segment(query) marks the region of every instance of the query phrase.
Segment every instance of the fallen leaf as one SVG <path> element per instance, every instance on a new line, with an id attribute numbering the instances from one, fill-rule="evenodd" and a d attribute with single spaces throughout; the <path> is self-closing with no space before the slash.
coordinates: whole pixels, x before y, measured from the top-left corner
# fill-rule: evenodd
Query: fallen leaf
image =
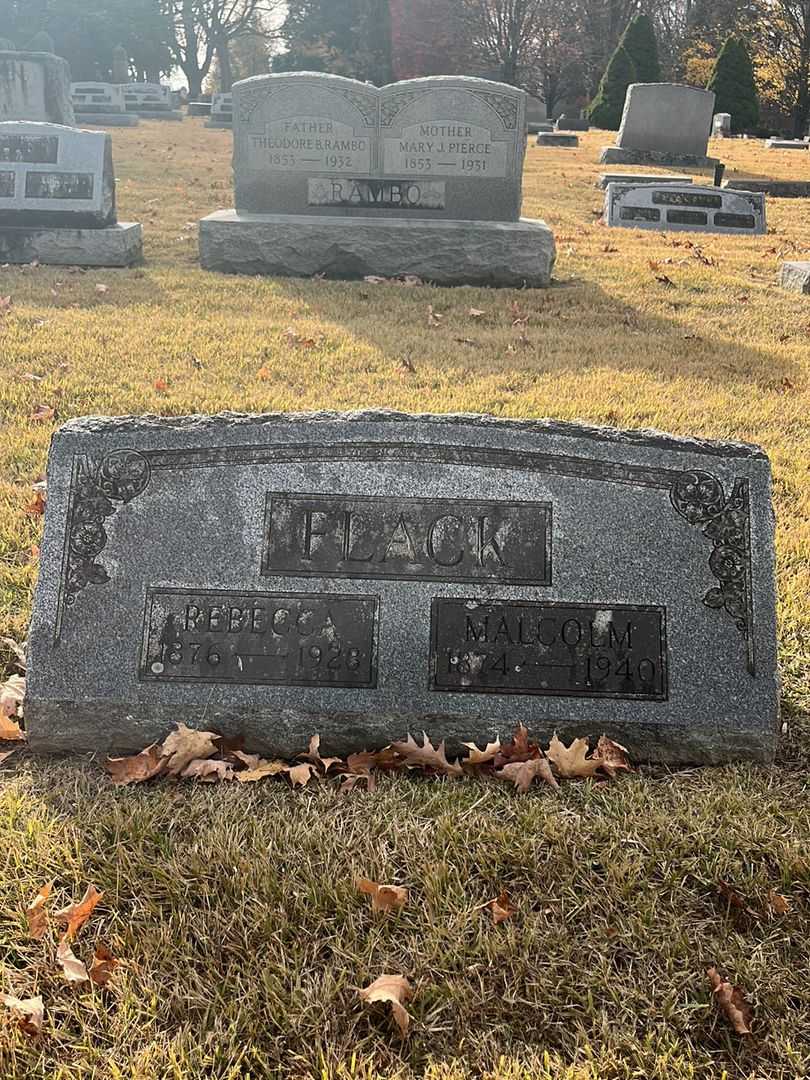
<path id="1" fill-rule="evenodd" d="M 217 749 L 214 741 L 220 738 L 215 732 L 199 731 L 191 728 L 180 722 L 174 731 L 164 741 L 160 750 L 167 774 L 173 776 L 179 776 L 191 761 L 213 756 Z"/>
<path id="2" fill-rule="evenodd" d="M 0 637 L 0 644 L 4 645 L 13 653 L 20 668 L 25 671 L 27 661 L 25 647 L 9 636 Z"/>
<path id="3" fill-rule="evenodd" d="M 773 913 L 781 916 L 787 914 L 790 909 L 790 904 L 786 898 L 772 889 L 768 893 L 768 906 Z"/>
<path id="4" fill-rule="evenodd" d="M 756 917 L 757 913 L 750 905 L 747 899 L 735 888 L 724 880 L 719 880 L 717 887 L 717 891 L 720 896 L 726 903 L 728 907 L 738 911 L 742 911 L 751 916 Z"/>
<path id="5" fill-rule="evenodd" d="M 536 777 L 555 788 L 560 788 L 552 772 L 549 761 L 544 756 L 521 762 L 513 762 L 505 765 L 494 774 L 504 780 L 513 783 L 519 792 L 526 793 Z"/>
<path id="6" fill-rule="evenodd" d="M 391 1004 L 391 1012 L 403 1039 L 407 1034 L 410 1017 L 403 1003 L 410 997 L 412 990 L 408 979 L 402 976 L 394 975 L 382 975 L 366 988 L 359 990 L 360 997 L 367 1004 L 372 1004 L 376 1002 L 383 1002 Z"/>
<path id="7" fill-rule="evenodd" d="M 628 752 L 626 748 L 610 739 L 605 735 L 601 735 L 598 741 L 594 757 L 594 759 L 599 761 L 601 769 L 613 780 L 617 772 L 622 770 L 633 771 L 628 759 Z"/>
<path id="8" fill-rule="evenodd" d="M 99 891 L 91 884 L 87 889 L 82 899 L 77 903 L 68 905 L 64 908 L 54 912 L 54 917 L 67 924 L 66 939 L 72 939 L 89 919 L 96 906 L 105 894 Z"/>
<path id="9" fill-rule="evenodd" d="M 400 366 L 406 371 L 411 374 L 416 374 L 416 368 L 412 360 L 408 357 L 400 357 L 399 362 Z"/>
<path id="10" fill-rule="evenodd" d="M 162 377 L 157 377 L 153 383 L 153 387 L 156 391 L 160 392 L 164 392 L 168 391 L 169 387 L 169 383 L 166 379 Z"/>
<path id="11" fill-rule="evenodd" d="M 206 759 L 195 759 L 188 764 L 179 776 L 185 779 L 195 779 L 203 782 L 212 783 L 225 780 L 230 780 L 234 778 L 234 772 L 232 764 L 226 761 Z"/>
<path id="12" fill-rule="evenodd" d="M 469 750 L 469 756 L 463 761 L 463 765 L 468 766 L 475 766 L 484 764 L 490 762 L 501 753 L 501 744 L 498 738 L 494 742 L 488 743 L 482 751 L 475 743 L 469 742 L 461 744 Z"/>
<path id="13" fill-rule="evenodd" d="M 0 741 L 25 741 L 27 735 L 22 730 L 18 722 L 8 717 L 0 710 Z"/>
<path id="14" fill-rule="evenodd" d="M 38 404 L 30 415 L 30 420 L 37 422 L 47 422 L 53 420 L 56 414 L 53 407 L 43 404 Z"/>
<path id="15" fill-rule="evenodd" d="M 471 318 L 475 319 L 479 319 L 485 316 L 486 312 L 484 310 L 470 307 L 468 314 Z"/>
<path id="16" fill-rule="evenodd" d="M 368 275 L 363 278 L 363 281 L 369 284 L 383 284 L 388 282 L 387 278 L 375 275 Z"/>
<path id="17" fill-rule="evenodd" d="M 5 1006 L 9 1008 L 18 1019 L 19 1027 L 27 1034 L 31 1036 L 37 1036 L 41 1034 L 44 1021 L 44 1005 L 41 996 L 27 999 L 20 999 L 12 995 L 3 995 L 0 999 Z"/>
<path id="18" fill-rule="evenodd" d="M 6 296 L 0 296 L 0 315 L 5 315 L 10 309 L 12 305 L 12 298 L 10 294 Z"/>
<path id="19" fill-rule="evenodd" d="M 24 741 L 26 736 L 16 718 L 24 700 L 26 689 L 26 681 L 24 677 L 15 674 L 10 676 L 8 680 L 0 686 L 0 741 Z"/>
<path id="20" fill-rule="evenodd" d="M 408 901 L 408 890 L 403 887 L 392 885 L 382 885 L 365 878 L 359 878 L 356 883 L 359 892 L 371 896 L 372 904 L 372 910 L 376 912 L 381 911 L 387 912 L 401 910 Z"/>
<path id="21" fill-rule="evenodd" d="M 45 906 L 50 898 L 53 886 L 53 880 L 42 886 L 26 910 L 30 936 L 36 940 L 41 940 L 47 931 L 48 923 L 48 918 Z"/>
<path id="22" fill-rule="evenodd" d="M 45 513 L 46 505 L 46 499 L 41 491 L 37 491 L 32 501 L 25 506 L 25 513 L 29 516 L 39 516 Z"/>
<path id="23" fill-rule="evenodd" d="M 512 917 L 517 912 L 517 908 L 513 906 L 509 898 L 509 893 L 503 889 L 499 895 L 486 903 L 485 907 L 489 908 L 492 915 L 493 923 L 497 925 Z"/>
<path id="24" fill-rule="evenodd" d="M 316 772 L 315 766 L 308 762 L 304 762 L 290 768 L 289 767 L 288 774 L 293 786 L 306 786 L 309 781 Z"/>
<path id="25" fill-rule="evenodd" d="M 311 736 L 309 744 L 308 751 L 301 756 L 323 768 L 324 773 L 327 773 L 331 765 L 343 763 L 343 759 L 339 757 L 334 757 L 322 758 L 320 754 L 320 736 L 316 734 Z"/>
<path id="26" fill-rule="evenodd" d="M 98 282 L 95 286 L 95 292 L 101 295 L 106 294 L 109 290 L 109 286 Z"/>
<path id="27" fill-rule="evenodd" d="M 272 377 L 272 371 L 268 368 L 266 366 L 262 366 L 257 372 L 257 378 L 262 381 L 269 381 Z"/>
<path id="28" fill-rule="evenodd" d="M 515 729 L 511 737 L 502 747 L 498 759 L 499 763 L 519 761 L 523 761 L 540 756 L 539 746 L 530 742 L 527 728 L 521 723 Z"/>
<path id="29" fill-rule="evenodd" d="M 56 957 L 68 981 L 72 983 L 80 983 L 89 981 L 89 975 L 83 962 L 76 957 L 71 948 L 67 934 L 60 941 L 57 948 Z"/>
<path id="30" fill-rule="evenodd" d="M 567 747 L 561 742 L 555 733 L 550 742 L 546 755 L 553 764 L 561 777 L 570 779 L 592 777 L 600 767 L 600 761 L 595 758 L 587 759 L 589 748 L 588 740 L 583 738 L 577 738 Z"/>
<path id="31" fill-rule="evenodd" d="M 394 742 L 390 745 L 404 760 L 405 766 L 415 766 L 433 768 L 448 775 L 457 776 L 463 775 L 463 769 L 458 762 L 450 763 L 446 756 L 444 739 L 437 747 L 433 746 L 426 733 L 423 731 L 423 742 L 421 746 L 415 741 L 412 735 L 408 734 L 406 741 Z"/>
<path id="32" fill-rule="evenodd" d="M 369 769 L 362 772 L 353 773 L 345 776 L 341 784 L 340 792 L 344 794 L 351 793 L 360 784 L 365 783 L 367 792 L 375 791 L 376 785 L 376 781 L 373 773 Z"/>
<path id="33" fill-rule="evenodd" d="M 108 984 L 120 962 L 104 945 L 98 945 L 95 950 L 89 972 L 89 978 L 96 985 L 103 988 Z"/>
<path id="34" fill-rule="evenodd" d="M 715 967 L 710 967 L 706 972 L 718 1007 L 728 1020 L 737 1034 L 744 1035 L 751 1034 L 750 1026 L 753 1016 L 752 1011 L 741 992 L 729 982 L 723 979 Z"/>
<path id="35" fill-rule="evenodd" d="M 108 758 L 104 766 L 116 786 L 125 786 L 129 784 L 144 782 L 159 774 L 163 769 L 164 763 L 158 743 L 154 743 L 136 755 L 113 758 Z"/>
<path id="36" fill-rule="evenodd" d="M 435 312 L 433 305 L 429 305 L 427 311 L 427 317 L 428 325 L 432 327 L 440 326 L 443 316 L 442 314 Z"/>
<path id="37" fill-rule="evenodd" d="M 235 773 L 235 779 L 242 783 L 256 782 L 266 778 L 290 771 L 290 767 L 286 762 L 279 760 L 264 760 L 257 757 L 255 765 L 250 766 L 245 770 Z M 252 755 L 244 755 L 245 759 Z"/>

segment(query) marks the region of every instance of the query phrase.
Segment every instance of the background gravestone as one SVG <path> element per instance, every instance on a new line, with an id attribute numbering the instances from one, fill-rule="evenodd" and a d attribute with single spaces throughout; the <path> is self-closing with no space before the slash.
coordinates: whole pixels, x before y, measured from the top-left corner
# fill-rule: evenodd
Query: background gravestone
<path id="1" fill-rule="evenodd" d="M 769 463 L 756 447 L 568 424 L 459 416 L 413 416 L 384 413 L 85 419 L 68 423 L 53 437 L 48 470 L 48 503 L 31 633 L 26 725 L 35 750 L 140 750 L 179 721 L 244 737 L 250 747 L 289 756 L 316 730 L 331 753 L 382 745 L 425 727 L 434 738 L 486 741 L 524 721 L 538 737 L 610 734 L 628 746 L 634 759 L 711 762 L 772 756 L 777 736 L 777 701 L 773 525 Z"/>
<path id="2" fill-rule="evenodd" d="M 13 121 L 0 124 L 0 262 L 68 265 L 127 266 L 141 258 L 142 240 L 140 224 L 117 223 L 111 137 L 107 134 L 45 123 Z"/>
<path id="3" fill-rule="evenodd" d="M 104 126 L 137 126 L 139 122 L 138 116 L 127 113 L 123 86 L 114 84 L 95 82 L 84 82 L 71 84 L 71 98 L 77 123 Z"/>
<path id="4" fill-rule="evenodd" d="M 204 267 L 238 272 L 344 276 L 415 274 L 437 282 L 548 285 L 554 258 L 553 236 L 543 223 L 520 218 L 522 167 L 525 150 L 525 93 L 512 87 L 479 79 L 444 77 L 412 80 L 381 88 L 332 75 L 298 73 L 255 77 L 233 86 L 235 210 L 214 213 L 200 223 L 200 253 Z"/>
<path id="5" fill-rule="evenodd" d="M 52 122 L 57 124 L 74 125 L 75 119 L 70 94 L 70 70 L 67 61 L 50 53 L 34 52 L 0 51 L 0 122 L 10 120 L 24 120 Z"/>
<path id="6" fill-rule="evenodd" d="M 708 167 L 716 164 L 716 160 L 706 156 L 712 121 L 715 96 L 712 92 L 685 85 L 666 83 L 632 83 L 627 90 L 622 118 L 615 146 L 603 149 L 599 162 L 607 164 L 652 164 Z"/>

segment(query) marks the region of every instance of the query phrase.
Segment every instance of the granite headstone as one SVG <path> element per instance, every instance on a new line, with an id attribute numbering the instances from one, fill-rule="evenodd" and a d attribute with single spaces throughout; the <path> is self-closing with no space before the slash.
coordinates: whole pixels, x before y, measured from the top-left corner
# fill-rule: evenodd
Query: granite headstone
<path id="1" fill-rule="evenodd" d="M 715 100 L 714 92 L 680 84 L 664 83 L 633 83 L 627 89 L 621 124 L 614 146 L 603 149 L 599 162 L 606 164 L 637 164 L 694 167 L 713 167 L 718 161 L 706 156 Z"/>
<path id="2" fill-rule="evenodd" d="M 810 198 L 810 180 L 803 181 L 795 180 L 789 181 L 768 179 L 762 180 L 741 179 L 736 177 L 723 182 L 722 187 L 725 188 L 729 187 L 741 191 L 760 192 L 770 197 L 777 198 Z"/>
<path id="3" fill-rule="evenodd" d="M 139 119 L 137 115 L 127 113 L 123 86 L 109 83 L 95 82 L 84 82 L 71 84 L 71 98 L 77 123 L 85 125 L 102 126 L 138 126 Z"/>
<path id="4" fill-rule="evenodd" d="M 209 118 L 205 126 L 209 128 L 229 128 L 233 126 L 233 116 L 232 93 L 214 93 L 212 97 Z"/>
<path id="5" fill-rule="evenodd" d="M 143 83 L 129 83 L 123 85 L 124 98 L 127 112 L 137 114 L 140 118 L 149 119 L 179 121 L 183 119 L 183 114 L 173 108 L 170 86 L 150 81 Z"/>
<path id="6" fill-rule="evenodd" d="M 806 295 L 810 293 L 810 261 L 786 261 L 781 264 L 779 278 L 781 287 L 789 291 L 798 292 Z"/>
<path id="7" fill-rule="evenodd" d="M 412 80 L 381 88 L 325 74 L 295 73 L 253 77 L 233 86 L 235 211 L 220 211 L 202 220 L 200 230 L 201 261 L 205 267 L 236 272 L 339 276 L 415 274 L 441 283 L 548 285 L 554 258 L 553 236 L 542 222 L 520 219 L 522 167 L 525 150 L 525 94 L 513 87 L 474 78 L 444 77 Z"/>
<path id="8" fill-rule="evenodd" d="M 177 720 L 245 738 L 249 747 L 290 756 L 317 730 L 331 753 L 371 747 L 423 728 L 436 738 L 485 741 L 523 722 L 543 737 L 608 734 L 627 745 L 636 760 L 720 762 L 737 758 L 770 759 L 776 743 L 777 715 L 773 523 L 769 461 L 758 447 L 551 422 L 503 421 L 486 417 L 324 413 L 303 415 L 89 418 L 71 421 L 53 436 L 48 471 L 48 504 L 31 633 L 26 721 L 33 749 L 132 752 L 163 736 Z"/>
<path id="9" fill-rule="evenodd" d="M 12 120 L 28 120 L 73 125 L 75 120 L 70 94 L 70 70 L 67 61 L 50 53 L 14 51 L 0 51 L 0 122 Z"/>
<path id="10" fill-rule="evenodd" d="M 606 187 L 604 220 L 609 226 L 673 231 L 762 234 L 766 232 L 765 199 L 764 194 L 688 184 L 637 184 L 631 183 L 611 183 Z"/>

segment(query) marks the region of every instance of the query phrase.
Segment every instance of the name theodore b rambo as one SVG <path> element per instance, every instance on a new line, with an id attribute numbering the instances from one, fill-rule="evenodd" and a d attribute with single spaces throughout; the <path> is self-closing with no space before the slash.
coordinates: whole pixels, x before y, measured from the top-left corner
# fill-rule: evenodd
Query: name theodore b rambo
<path id="1" fill-rule="evenodd" d="M 321 138 L 333 133 L 333 123 L 329 120 L 299 120 L 282 121 L 283 134 L 273 135 L 251 135 L 253 145 L 256 149 L 343 152 L 355 152 L 367 150 L 369 140 L 365 137 L 343 137 Z M 446 142 L 445 139 L 473 139 L 473 132 L 471 126 L 452 123 L 445 124 L 423 123 L 419 125 L 419 140 L 399 139 L 399 150 L 403 153 L 424 154 L 428 153 L 474 155 L 488 155 L 493 151 L 489 141 L 469 142 Z"/>

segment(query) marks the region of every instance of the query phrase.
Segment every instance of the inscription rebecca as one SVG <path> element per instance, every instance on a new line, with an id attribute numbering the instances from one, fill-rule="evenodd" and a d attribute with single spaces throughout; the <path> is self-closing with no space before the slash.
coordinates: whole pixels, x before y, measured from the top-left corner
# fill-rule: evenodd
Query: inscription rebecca
<path id="1" fill-rule="evenodd" d="M 569 696 L 589 696 L 663 700 L 667 698 L 665 615 L 663 607 L 606 606 L 498 600 L 493 601 L 435 598 L 432 607 L 431 689 L 444 691 Z"/>
<path id="2" fill-rule="evenodd" d="M 307 495 L 269 493 L 266 505 L 263 575 L 413 579 L 453 581 L 493 581 L 520 584 L 551 584 L 551 505 L 534 502 L 484 502 L 450 499 Z"/>
<path id="3" fill-rule="evenodd" d="M 227 683 L 376 687 L 378 597 L 355 595 L 239 593 L 217 591 L 155 590 L 148 593 L 140 677 L 145 680 L 209 681 Z"/>

